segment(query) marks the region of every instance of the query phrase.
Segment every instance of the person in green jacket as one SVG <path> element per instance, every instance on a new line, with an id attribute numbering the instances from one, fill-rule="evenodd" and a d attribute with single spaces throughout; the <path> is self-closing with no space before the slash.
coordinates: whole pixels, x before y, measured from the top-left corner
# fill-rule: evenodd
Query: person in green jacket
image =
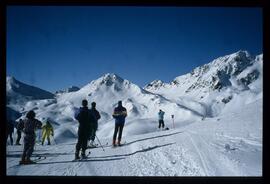
<path id="1" fill-rule="evenodd" d="M 52 126 L 50 122 L 48 121 L 50 120 L 47 120 L 45 125 L 42 126 L 42 145 L 43 145 L 46 138 L 47 138 L 48 144 L 48 145 L 52 144 L 50 142 L 50 136 L 54 136 L 54 131 Z"/>

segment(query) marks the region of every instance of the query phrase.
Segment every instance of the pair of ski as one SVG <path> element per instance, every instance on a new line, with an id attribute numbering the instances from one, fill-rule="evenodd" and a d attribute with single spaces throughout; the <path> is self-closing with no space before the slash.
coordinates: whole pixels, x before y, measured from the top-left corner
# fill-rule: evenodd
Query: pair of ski
<path id="1" fill-rule="evenodd" d="M 87 146 L 87 149 L 92 149 L 105 147 L 109 147 L 109 143 L 107 141 L 107 143 L 102 145 L 96 144 L 93 146 Z"/>
<path id="2" fill-rule="evenodd" d="M 112 145 L 110 146 L 113 148 L 121 147 L 127 144 L 126 140 L 125 142 L 124 142 L 119 145 L 118 144 Z"/>
<path id="3" fill-rule="evenodd" d="M 75 157 L 74 161 L 73 159 L 72 162 L 81 161 L 87 160 L 90 154 L 91 154 L 90 150 L 87 155 L 83 157 L 81 157 L 77 159 Z"/>
<path id="4" fill-rule="evenodd" d="M 32 163 L 19 163 L 19 165 L 31 165 L 36 164 L 41 161 L 46 159 L 46 156 L 37 156 L 37 158 L 36 158 L 32 160 L 31 159 Z"/>

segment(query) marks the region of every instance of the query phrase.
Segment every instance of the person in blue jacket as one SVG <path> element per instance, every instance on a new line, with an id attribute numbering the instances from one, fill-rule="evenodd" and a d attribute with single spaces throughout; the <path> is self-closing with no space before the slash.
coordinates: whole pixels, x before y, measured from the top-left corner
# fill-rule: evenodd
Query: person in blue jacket
<path id="1" fill-rule="evenodd" d="M 126 108 L 122 106 L 122 101 L 118 101 L 118 105 L 114 110 L 113 115 L 112 115 L 115 120 L 115 128 L 113 136 L 113 146 L 116 146 L 116 142 L 117 132 L 118 134 L 118 140 L 117 145 L 120 146 L 121 146 L 121 140 L 123 128 L 125 123 L 125 119 L 127 116 L 127 112 Z M 119 130 L 119 134 L 118 132 Z"/>
<path id="2" fill-rule="evenodd" d="M 159 127 L 158 127 L 160 130 L 160 127 L 164 128 L 164 116 L 165 112 L 160 109 L 158 114 L 159 122 Z"/>

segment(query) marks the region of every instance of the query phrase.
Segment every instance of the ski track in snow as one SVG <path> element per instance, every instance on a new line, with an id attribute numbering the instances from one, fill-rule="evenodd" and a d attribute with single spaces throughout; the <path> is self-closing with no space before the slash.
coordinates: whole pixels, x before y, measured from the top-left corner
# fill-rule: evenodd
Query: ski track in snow
<path id="1" fill-rule="evenodd" d="M 219 140 L 217 139 L 222 137 L 216 134 L 217 138 L 210 142 L 211 138 L 197 133 L 197 132 L 185 129 L 177 130 L 162 131 L 138 136 L 133 136 L 126 139 L 126 143 L 121 147 L 113 148 L 108 146 L 104 147 L 105 153 L 101 148 L 87 149 L 87 153 L 91 151 L 90 157 L 85 160 L 73 162 L 75 149 L 75 143 L 65 143 L 57 145 L 47 146 L 36 146 L 36 149 L 32 155 L 47 155 L 46 159 L 40 161 L 34 165 L 18 166 L 19 157 L 17 158 L 7 157 L 7 175 L 17 175 L 76 176 L 210 176 L 221 175 L 230 176 L 245 175 L 238 166 L 241 166 L 239 160 L 231 159 L 227 154 L 231 154 L 232 150 L 237 151 L 237 149 L 231 149 L 231 152 L 225 152 L 223 145 L 218 145 L 222 142 L 228 142 L 233 139 L 240 139 L 236 137 L 224 137 Z M 16 154 L 21 154 L 22 147 L 14 147 L 8 146 L 7 152 L 9 156 Z M 255 143 L 245 140 L 244 143 L 250 146 L 258 146 L 259 143 Z M 117 167 L 120 169 L 115 169 Z"/>
<path id="2" fill-rule="evenodd" d="M 165 131 L 158 131 L 150 133 L 137 135 L 124 136 L 122 142 L 127 142 L 121 147 L 112 148 L 108 145 L 104 146 L 105 152 L 102 148 L 88 149 L 86 153 L 92 152 L 86 160 L 73 162 L 75 150 L 76 139 L 68 139 L 66 142 L 55 145 L 47 146 L 36 145 L 33 156 L 46 156 L 46 160 L 40 160 L 37 164 L 31 165 L 18 165 L 22 152 L 23 146 L 7 146 L 7 175 L 46 176 L 262 176 L 262 141 L 259 132 L 261 126 L 251 124 L 257 119 L 246 118 L 246 114 L 234 114 L 234 116 L 221 116 L 218 121 L 214 118 L 207 118 L 203 121 L 190 122 L 187 126 L 184 121 L 178 124 L 183 124 L 183 126 Z M 257 109 L 257 107 L 252 105 L 246 108 L 246 113 L 254 112 L 253 108 Z M 100 138 L 101 144 L 110 143 L 112 139 Z M 239 123 L 241 123 L 241 129 L 238 130 Z M 231 129 L 231 123 L 236 126 Z"/>

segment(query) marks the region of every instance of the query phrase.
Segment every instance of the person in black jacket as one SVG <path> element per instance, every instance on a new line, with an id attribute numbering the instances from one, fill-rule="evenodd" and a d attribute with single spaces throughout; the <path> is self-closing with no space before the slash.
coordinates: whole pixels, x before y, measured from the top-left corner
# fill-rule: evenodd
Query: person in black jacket
<path id="1" fill-rule="evenodd" d="M 16 145 L 22 145 L 20 143 L 21 135 L 22 131 L 18 128 L 18 124 L 23 122 L 22 118 L 21 120 L 20 118 L 19 121 L 16 127 L 17 131 L 17 134 Z"/>
<path id="2" fill-rule="evenodd" d="M 8 141 L 8 136 L 10 139 L 10 144 L 13 145 L 13 139 L 12 135 L 14 131 L 14 125 L 12 120 L 7 120 L 6 135 L 6 141 Z"/>
<path id="3" fill-rule="evenodd" d="M 96 103 L 94 102 L 91 103 L 91 107 L 90 111 L 94 117 L 93 128 L 91 129 L 90 136 L 90 147 L 95 147 L 94 141 L 96 136 L 96 132 L 98 127 L 98 121 L 101 117 L 99 112 L 96 109 Z"/>
<path id="4" fill-rule="evenodd" d="M 30 158 L 34 150 L 35 140 L 36 137 L 35 132 L 36 128 L 41 129 L 42 124 L 39 120 L 35 119 L 35 112 L 32 110 L 27 113 L 26 117 L 27 118 L 22 121 L 20 121 L 18 125 L 17 124 L 18 128 L 24 132 L 24 147 L 21 162 L 20 160 L 20 164 L 31 164 L 35 163 L 34 161 L 30 160 Z"/>
<path id="5" fill-rule="evenodd" d="M 81 157 L 84 158 L 86 157 L 85 152 L 85 151 L 87 147 L 87 141 L 89 137 L 89 131 L 90 133 L 94 125 L 92 125 L 95 120 L 92 114 L 88 108 L 88 102 L 87 100 L 83 100 L 82 102 L 82 106 L 79 111 L 75 118 L 77 119 L 79 123 L 78 136 L 78 141 L 76 145 L 75 158 L 75 159 L 79 159 L 80 158 L 79 155 L 80 149 L 81 151 Z"/>
<path id="6" fill-rule="evenodd" d="M 115 108 L 112 116 L 113 116 L 114 119 L 115 117 L 115 128 L 113 136 L 113 146 L 116 146 L 116 142 L 117 132 L 118 134 L 118 140 L 117 145 L 120 146 L 121 146 L 121 140 L 123 128 L 125 123 L 125 119 L 127 115 L 127 111 L 125 107 L 122 106 L 122 101 L 118 101 L 118 106 Z M 119 134 L 118 132 L 119 130 Z"/>

